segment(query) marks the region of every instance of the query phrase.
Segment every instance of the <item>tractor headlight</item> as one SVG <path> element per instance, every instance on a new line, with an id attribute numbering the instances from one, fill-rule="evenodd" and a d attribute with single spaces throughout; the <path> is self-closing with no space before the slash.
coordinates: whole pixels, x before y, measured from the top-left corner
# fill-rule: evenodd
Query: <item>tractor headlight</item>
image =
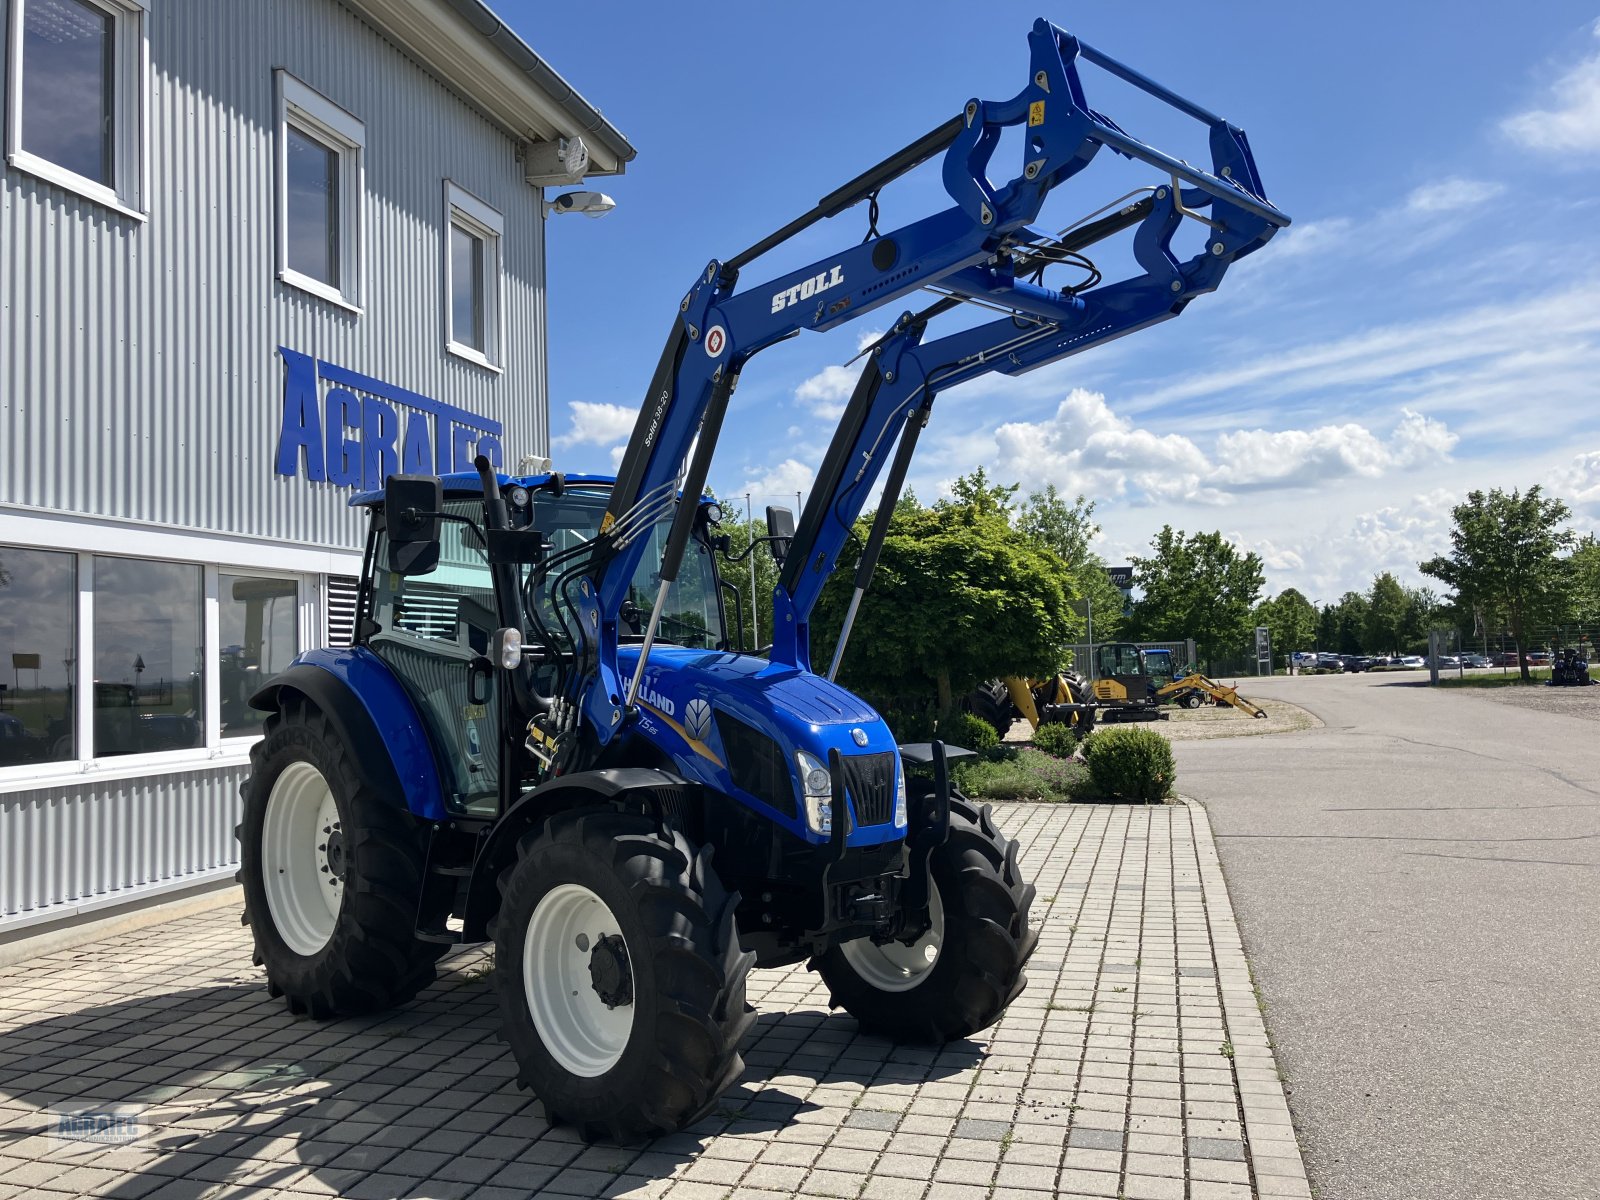
<path id="1" fill-rule="evenodd" d="M 908 799 L 905 772 L 903 763 L 897 754 L 896 762 L 897 781 L 893 822 L 896 828 L 905 828 L 908 823 Z"/>
<path id="2" fill-rule="evenodd" d="M 801 749 L 795 756 L 801 782 L 801 790 L 806 823 L 811 832 L 826 837 L 832 837 L 832 782 L 830 773 L 819 758 Z"/>

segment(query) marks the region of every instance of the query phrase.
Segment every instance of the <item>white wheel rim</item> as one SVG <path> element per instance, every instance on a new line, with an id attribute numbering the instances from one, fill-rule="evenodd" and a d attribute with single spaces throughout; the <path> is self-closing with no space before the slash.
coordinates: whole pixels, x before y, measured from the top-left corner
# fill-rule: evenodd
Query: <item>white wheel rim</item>
<path id="1" fill-rule="evenodd" d="M 529 920 L 523 946 L 523 987 L 532 1019 L 545 1048 L 562 1068 L 577 1076 L 591 1078 L 604 1074 L 620 1060 L 631 1034 L 636 1006 L 632 997 L 632 964 L 616 915 L 598 895 L 582 885 L 568 883 L 555 886 L 540 899 Z M 605 953 L 617 956 L 629 983 L 626 996 L 616 991 L 604 997 L 591 967 Z"/>
<path id="2" fill-rule="evenodd" d="M 342 900 L 348 855 L 335 799 L 322 773 L 308 761 L 293 762 L 279 774 L 267 799 L 261 849 L 263 884 L 274 927 L 292 951 L 310 957 L 326 946 L 333 934 Z"/>
<path id="3" fill-rule="evenodd" d="M 880 946 L 866 938 L 843 942 L 841 949 L 847 961 L 863 980 L 879 990 L 895 992 L 908 991 L 920 984 L 937 963 L 944 935 L 944 914 L 937 885 L 930 880 L 929 899 L 930 930 L 921 938 L 908 946 L 895 940 Z"/>

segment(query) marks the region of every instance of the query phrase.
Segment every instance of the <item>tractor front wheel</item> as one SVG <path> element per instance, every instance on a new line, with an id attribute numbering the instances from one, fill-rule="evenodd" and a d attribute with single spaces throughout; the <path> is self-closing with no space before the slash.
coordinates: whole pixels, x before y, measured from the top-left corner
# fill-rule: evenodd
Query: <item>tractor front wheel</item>
<path id="1" fill-rule="evenodd" d="M 971 1035 L 993 1024 L 1025 986 L 1024 967 L 1039 938 L 1027 919 L 1036 888 L 1021 877 L 1015 843 L 997 830 L 989 806 L 979 807 L 958 795 L 953 795 L 949 838 L 931 854 L 930 930 L 912 945 L 858 939 L 833 946 L 813 962 L 830 989 L 832 1006 L 845 1008 L 866 1030 L 900 1042 L 941 1043 Z"/>
<path id="2" fill-rule="evenodd" d="M 539 1095 L 552 1121 L 573 1121 L 584 1137 L 628 1142 L 676 1131 L 700 1118 L 744 1070 L 738 1046 L 755 1018 L 745 1002 L 746 976 L 755 956 L 740 949 L 736 924 L 737 893 L 727 892 L 711 865 L 711 849 L 694 847 L 679 831 L 664 839 L 652 820 L 603 805 L 559 812 L 521 838 L 517 860 L 500 878 L 501 906 L 491 926 L 496 952 L 495 981 L 504 1033 L 518 1065 L 518 1083 Z"/>
<path id="3" fill-rule="evenodd" d="M 322 1018 L 379 1011 L 410 1000 L 435 977 L 435 963 L 448 946 L 419 939 L 414 934 L 425 880 L 424 828 L 372 779 L 357 748 L 344 746 L 321 710 L 298 695 L 285 693 L 282 709 L 267 719 L 264 737 L 251 749 L 252 773 L 241 788 L 242 820 L 235 832 L 240 844 L 245 923 L 252 928 L 256 964 L 264 966 L 271 994 L 284 996 L 292 1012 Z"/>

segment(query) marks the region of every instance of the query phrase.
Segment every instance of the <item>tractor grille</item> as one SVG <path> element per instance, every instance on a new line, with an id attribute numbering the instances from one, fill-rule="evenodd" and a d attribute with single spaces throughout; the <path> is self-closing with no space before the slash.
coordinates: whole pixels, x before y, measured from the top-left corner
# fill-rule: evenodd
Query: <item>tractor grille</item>
<path id="1" fill-rule="evenodd" d="M 884 824 L 892 820 L 894 809 L 894 752 L 841 756 L 841 766 L 847 792 L 852 803 L 858 823 L 863 827 Z"/>

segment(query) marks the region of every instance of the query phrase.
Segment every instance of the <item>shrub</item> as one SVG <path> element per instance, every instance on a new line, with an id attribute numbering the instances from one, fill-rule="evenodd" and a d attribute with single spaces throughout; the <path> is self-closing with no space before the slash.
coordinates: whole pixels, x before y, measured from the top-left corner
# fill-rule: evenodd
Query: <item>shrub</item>
<path id="1" fill-rule="evenodd" d="M 952 781 L 957 789 L 970 798 L 986 800 L 1031 800 L 1058 801 L 1075 798 L 1081 793 L 1087 782 L 1085 769 L 1081 764 L 1064 761 L 1033 750 L 1024 749 L 1000 761 L 964 759 L 952 765 Z"/>
<path id="2" fill-rule="evenodd" d="M 938 735 L 945 743 L 971 750 L 984 757 L 992 756 L 1000 744 L 1000 738 L 991 725 L 971 713 L 957 711 L 940 718 Z"/>
<path id="3" fill-rule="evenodd" d="M 1170 794 L 1175 778 L 1175 768 L 1170 743 L 1155 731 L 1129 726 L 1117 726 L 1092 733 L 1082 745 L 1091 783 L 1102 796 L 1148 802 L 1161 801 Z"/>
<path id="4" fill-rule="evenodd" d="M 1071 758 L 1078 749 L 1080 738 L 1075 728 L 1059 721 L 1042 724 L 1035 730 L 1032 741 L 1035 748 L 1058 758 Z"/>

